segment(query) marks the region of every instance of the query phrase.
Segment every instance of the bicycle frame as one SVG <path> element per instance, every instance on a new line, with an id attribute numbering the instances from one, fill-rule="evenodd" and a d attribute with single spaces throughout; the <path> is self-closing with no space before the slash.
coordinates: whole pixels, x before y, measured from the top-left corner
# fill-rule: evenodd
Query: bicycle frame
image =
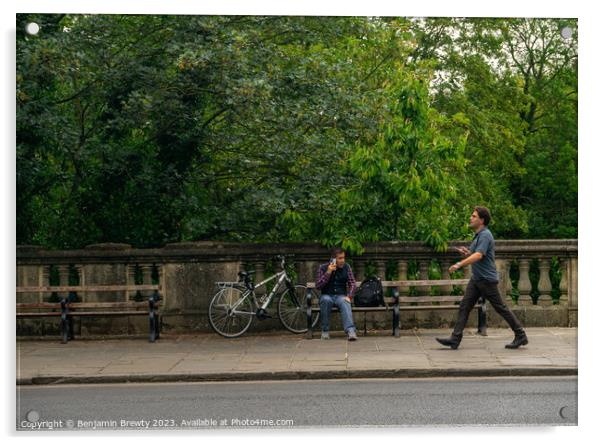
<path id="1" fill-rule="evenodd" d="M 296 298 L 292 284 L 287 274 L 285 269 L 265 279 L 259 283 L 255 284 L 253 288 L 246 286 L 247 290 L 239 301 L 232 307 L 232 311 L 235 311 L 241 305 L 243 301 L 251 295 L 253 299 L 255 306 L 259 309 L 265 310 L 270 304 L 272 300 L 277 293 L 283 282 L 292 290 L 292 298 Z M 259 305 L 255 294 L 255 290 L 271 281 L 278 277 L 278 280 L 269 294 L 261 306 Z"/>

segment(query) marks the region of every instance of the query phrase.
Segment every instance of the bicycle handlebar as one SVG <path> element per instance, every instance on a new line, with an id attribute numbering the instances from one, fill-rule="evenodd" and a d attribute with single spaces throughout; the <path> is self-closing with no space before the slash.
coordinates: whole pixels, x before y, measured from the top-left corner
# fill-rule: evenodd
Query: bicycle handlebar
<path id="1" fill-rule="evenodd" d="M 281 266 L 284 268 L 286 261 L 286 255 L 282 254 L 279 254 L 275 256 L 275 258 L 280 260 Z M 290 256 L 292 256 L 291 254 Z"/>

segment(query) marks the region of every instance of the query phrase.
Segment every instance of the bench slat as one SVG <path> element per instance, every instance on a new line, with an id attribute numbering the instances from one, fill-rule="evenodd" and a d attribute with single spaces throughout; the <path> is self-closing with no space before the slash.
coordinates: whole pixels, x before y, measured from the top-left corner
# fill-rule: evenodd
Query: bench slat
<path id="1" fill-rule="evenodd" d="M 399 297 L 400 303 L 421 303 L 444 302 L 458 302 L 462 300 L 463 296 L 460 295 L 456 296 L 418 296 L 414 297 L 410 296 L 406 297 Z"/>
<path id="2" fill-rule="evenodd" d="M 16 313 L 17 318 L 24 318 L 39 317 L 56 316 L 60 316 L 62 312 L 38 312 L 34 313 Z"/>
<path id="3" fill-rule="evenodd" d="M 460 286 L 468 284 L 469 279 L 443 279 L 439 280 L 413 280 L 391 281 L 381 281 L 382 287 L 416 287 L 437 286 L 452 285 L 456 285 Z"/>
<path id="4" fill-rule="evenodd" d="M 456 305 L 443 305 L 435 306 L 431 305 L 428 305 L 424 306 L 400 306 L 400 310 L 426 310 L 441 309 L 445 309 L 458 310 L 458 306 Z M 478 308 L 482 306 L 479 304 L 475 304 L 474 308 Z"/>
<path id="5" fill-rule="evenodd" d="M 100 311 L 88 312 L 84 311 L 80 312 L 77 311 L 69 312 L 69 315 L 78 316 L 116 316 L 139 315 L 148 315 L 150 312 L 141 310 L 139 311 Z"/>
<path id="6" fill-rule="evenodd" d="M 100 316 L 109 315 L 117 316 L 115 315 L 148 315 L 148 311 L 139 310 L 141 311 L 92 311 L 94 312 L 86 311 L 69 311 L 68 315 L 82 315 L 87 316 L 96 315 Z M 17 312 L 17 317 L 46 317 L 59 315 L 60 317 L 61 313 L 59 312 Z"/>
<path id="7" fill-rule="evenodd" d="M 354 306 L 353 305 L 352 310 L 357 312 L 358 311 L 364 312 L 379 311 L 393 310 L 393 306 L 389 306 L 367 307 L 358 307 Z M 320 310 L 319 306 L 312 306 L 312 311 L 317 312 L 321 311 Z M 333 306 L 330 311 L 335 311 L 335 312 L 339 311 L 338 307 L 337 306 Z"/>
<path id="8" fill-rule="evenodd" d="M 69 303 L 68 307 L 72 309 L 83 308 L 113 308 L 118 309 L 122 308 L 127 309 L 131 308 L 138 309 L 136 308 L 144 309 L 148 308 L 148 301 L 144 301 L 140 302 L 87 302 Z M 42 303 L 17 303 L 17 309 L 61 309 L 60 303 L 51 303 L 46 302 Z M 155 302 L 155 306 L 161 306 L 161 301 Z"/>
<path id="9" fill-rule="evenodd" d="M 100 292 L 121 291 L 154 290 L 161 290 L 161 285 L 97 285 L 93 286 L 22 286 L 16 288 L 16 292 L 19 293 L 54 292 L 68 292 L 72 291 L 79 292 Z"/>
<path id="10" fill-rule="evenodd" d="M 406 287 L 417 287 L 438 286 L 442 286 L 455 285 L 460 286 L 468 284 L 469 279 L 446 279 L 442 280 L 413 280 L 391 281 L 381 281 L 383 288 L 387 288 Z M 315 289 L 315 282 L 309 282 L 305 285 L 311 289 Z"/>
<path id="11" fill-rule="evenodd" d="M 117 316 L 140 315 L 148 315 L 148 311 L 141 311 L 106 311 L 84 312 L 76 312 L 78 311 L 69 312 L 68 315 L 73 316 Z M 48 313 L 40 312 L 38 313 L 16 313 L 17 317 L 31 317 L 54 316 L 61 316 L 61 312 L 50 312 Z"/>
<path id="12" fill-rule="evenodd" d="M 447 296 L 415 296 L 399 297 L 399 303 L 427 303 L 440 302 L 458 302 L 462 300 L 463 296 L 461 295 L 453 296 L 452 294 Z M 393 304 L 394 300 L 394 297 L 385 297 L 385 302 Z M 318 296 L 312 299 L 312 304 L 319 302 Z"/>
<path id="13" fill-rule="evenodd" d="M 427 310 L 450 309 L 457 310 L 459 306 L 455 305 L 426 305 L 410 306 L 404 305 L 399 307 L 399 310 Z M 376 311 L 393 310 L 392 306 L 384 307 L 386 306 L 374 307 L 359 307 L 353 306 L 352 309 L 355 312 L 367 312 Z M 320 308 L 317 306 L 312 306 L 312 312 L 320 312 Z M 331 311 L 338 312 L 338 307 L 334 306 L 331 309 Z M 482 305 L 478 304 L 475 304 L 474 308 L 478 308 Z"/>
<path id="14" fill-rule="evenodd" d="M 148 308 L 148 301 L 144 301 L 140 302 L 84 302 L 70 303 L 68 307 L 74 309 L 81 308 L 139 308 L 144 309 Z M 155 303 L 156 306 L 160 305 L 160 301 Z"/>

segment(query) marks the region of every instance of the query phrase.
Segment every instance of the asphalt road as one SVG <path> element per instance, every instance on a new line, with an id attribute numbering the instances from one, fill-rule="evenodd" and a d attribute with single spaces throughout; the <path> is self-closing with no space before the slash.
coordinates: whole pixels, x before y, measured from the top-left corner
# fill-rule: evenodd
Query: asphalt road
<path id="1" fill-rule="evenodd" d="M 269 428 L 427 425 L 575 425 L 577 421 L 577 377 L 514 377 L 507 378 L 355 379 L 242 382 L 225 383 L 221 382 L 195 383 L 28 386 L 17 387 L 17 430 L 44 429 L 140 429 Z"/>

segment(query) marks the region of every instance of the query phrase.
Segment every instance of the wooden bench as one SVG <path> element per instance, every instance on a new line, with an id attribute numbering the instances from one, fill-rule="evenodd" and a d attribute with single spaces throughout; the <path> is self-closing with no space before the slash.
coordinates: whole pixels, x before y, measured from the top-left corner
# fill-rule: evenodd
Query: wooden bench
<path id="1" fill-rule="evenodd" d="M 160 337 L 160 333 L 162 320 L 159 311 L 161 304 L 160 285 L 109 285 L 105 286 L 52 286 L 30 287 L 17 287 L 17 293 L 60 292 L 68 292 L 68 296 L 63 298 L 57 303 L 46 302 L 30 303 L 17 303 L 16 318 L 60 317 L 61 342 L 66 343 L 74 338 L 73 327 L 73 317 L 104 317 L 127 316 L 147 316 L 149 320 L 149 341 L 154 342 Z M 117 291 L 154 291 L 147 301 L 103 302 L 73 302 L 76 292 L 114 292 Z"/>
<path id="2" fill-rule="evenodd" d="M 352 312 L 364 312 L 364 335 L 366 335 L 366 312 L 391 311 L 392 315 L 392 335 L 399 338 L 399 315 L 401 310 L 441 310 L 458 309 L 458 304 L 462 299 L 463 295 L 425 296 L 400 296 L 400 288 L 442 286 L 463 286 L 468 283 L 469 279 L 448 279 L 444 280 L 414 280 L 392 281 L 380 281 L 383 287 L 385 306 L 371 307 L 357 307 L 352 304 Z M 319 297 L 315 293 L 315 282 L 308 282 L 306 295 L 307 313 L 307 322 L 308 330 L 306 335 L 308 339 L 313 338 L 313 325 L 312 320 L 314 312 L 320 312 Z M 481 298 L 474 307 L 478 309 L 478 333 L 486 336 L 486 302 Z M 393 297 L 387 296 L 386 289 L 392 289 Z M 338 308 L 333 305 L 332 312 L 338 312 Z"/>

